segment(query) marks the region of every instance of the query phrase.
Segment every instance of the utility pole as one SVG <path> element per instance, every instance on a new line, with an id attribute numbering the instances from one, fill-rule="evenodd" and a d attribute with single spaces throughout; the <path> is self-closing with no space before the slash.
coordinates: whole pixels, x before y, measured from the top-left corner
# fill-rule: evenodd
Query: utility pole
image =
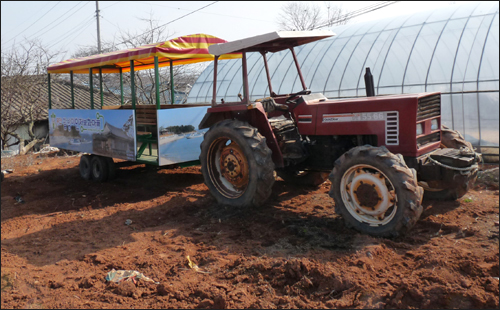
<path id="1" fill-rule="evenodd" d="M 96 9 L 97 27 L 97 37 L 98 49 L 99 55 L 101 52 L 101 46 L 100 33 L 100 29 L 99 10 L 99 5 L 97 0 L 96 3 Z"/>

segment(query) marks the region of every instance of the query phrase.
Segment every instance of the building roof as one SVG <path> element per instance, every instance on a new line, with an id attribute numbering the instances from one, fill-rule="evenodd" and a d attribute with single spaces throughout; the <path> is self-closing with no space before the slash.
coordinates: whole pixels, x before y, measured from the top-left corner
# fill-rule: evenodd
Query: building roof
<path id="1" fill-rule="evenodd" d="M 22 77 L 32 83 L 32 91 L 35 95 L 37 101 L 36 105 L 41 107 L 42 111 L 38 116 L 36 121 L 48 119 L 48 90 L 47 75 L 39 75 Z M 72 109 L 71 98 L 71 87 L 69 81 L 55 79 L 51 81 L 52 109 Z M 89 87 L 75 84 L 74 87 L 75 109 L 90 109 L 90 91 Z M 116 95 L 109 92 L 103 92 L 103 102 L 104 106 L 121 105 L 121 99 L 119 95 Z M 23 104 L 21 100 L 24 100 L 19 96 L 14 96 L 12 105 L 9 107 L 12 109 L 20 109 Z M 98 89 L 94 88 L 94 109 L 101 109 L 100 100 L 100 94 Z M 8 82 L 5 80 L 10 78 L 8 77 L 2 77 L 2 86 L 6 86 Z M 2 109 L 5 105 L 2 101 Z"/>
<path id="2" fill-rule="evenodd" d="M 106 122 L 104 126 L 104 131 L 100 135 L 107 137 L 110 136 L 114 136 L 122 139 L 129 140 L 132 138 L 128 136 L 127 136 L 126 132 L 122 129 L 116 127 Z"/>

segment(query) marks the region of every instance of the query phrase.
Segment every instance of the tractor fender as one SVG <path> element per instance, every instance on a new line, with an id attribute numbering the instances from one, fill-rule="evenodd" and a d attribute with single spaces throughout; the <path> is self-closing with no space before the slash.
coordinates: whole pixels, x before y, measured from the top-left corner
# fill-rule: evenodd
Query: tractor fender
<path id="1" fill-rule="evenodd" d="M 266 143 L 272 152 L 272 157 L 276 168 L 280 168 L 284 166 L 283 157 L 276 138 L 270 124 L 265 111 L 260 102 L 249 104 L 248 106 L 243 104 L 219 107 L 213 107 L 208 109 L 207 112 L 199 125 L 199 129 L 208 128 L 217 123 L 226 119 L 235 119 L 248 122 L 252 126 L 258 129 L 259 133 L 266 138 Z"/>

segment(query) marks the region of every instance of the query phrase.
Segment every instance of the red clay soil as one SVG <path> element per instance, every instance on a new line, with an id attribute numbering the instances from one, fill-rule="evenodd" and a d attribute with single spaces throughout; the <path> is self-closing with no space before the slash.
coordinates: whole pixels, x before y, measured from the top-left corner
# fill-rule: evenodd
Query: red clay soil
<path id="1" fill-rule="evenodd" d="M 449 202 L 425 201 L 423 214 L 409 235 L 394 239 L 374 238 L 346 228 L 341 218 L 334 214 L 332 200 L 328 195 L 329 181 L 315 189 L 289 185 L 279 179 L 275 184 L 271 198 L 260 208 L 237 210 L 218 206 L 205 185 L 199 167 L 157 169 L 138 165 L 119 168 L 115 180 L 103 184 L 81 180 L 78 170 L 79 156 L 40 157 L 29 155 L 2 160 L 2 169 L 13 168 L 15 173 L 7 175 L 1 186 L 1 308 L 283 308 L 499 308 L 499 203 L 498 188 L 477 187 L 458 201 Z M 135 270 L 160 283 L 139 282 L 108 283 L 105 277 L 113 268 L 117 270 Z M 199 269 L 189 267 L 187 256 L 197 265 Z"/>

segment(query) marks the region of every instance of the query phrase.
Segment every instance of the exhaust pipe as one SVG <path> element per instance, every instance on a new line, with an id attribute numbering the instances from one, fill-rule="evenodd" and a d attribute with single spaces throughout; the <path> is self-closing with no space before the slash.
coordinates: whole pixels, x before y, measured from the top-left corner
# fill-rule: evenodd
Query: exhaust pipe
<path id="1" fill-rule="evenodd" d="M 370 69 L 368 66 L 366 69 L 366 72 L 364 76 L 365 84 L 366 96 L 368 97 L 375 96 L 375 91 L 374 86 L 373 77 L 370 71 Z"/>

